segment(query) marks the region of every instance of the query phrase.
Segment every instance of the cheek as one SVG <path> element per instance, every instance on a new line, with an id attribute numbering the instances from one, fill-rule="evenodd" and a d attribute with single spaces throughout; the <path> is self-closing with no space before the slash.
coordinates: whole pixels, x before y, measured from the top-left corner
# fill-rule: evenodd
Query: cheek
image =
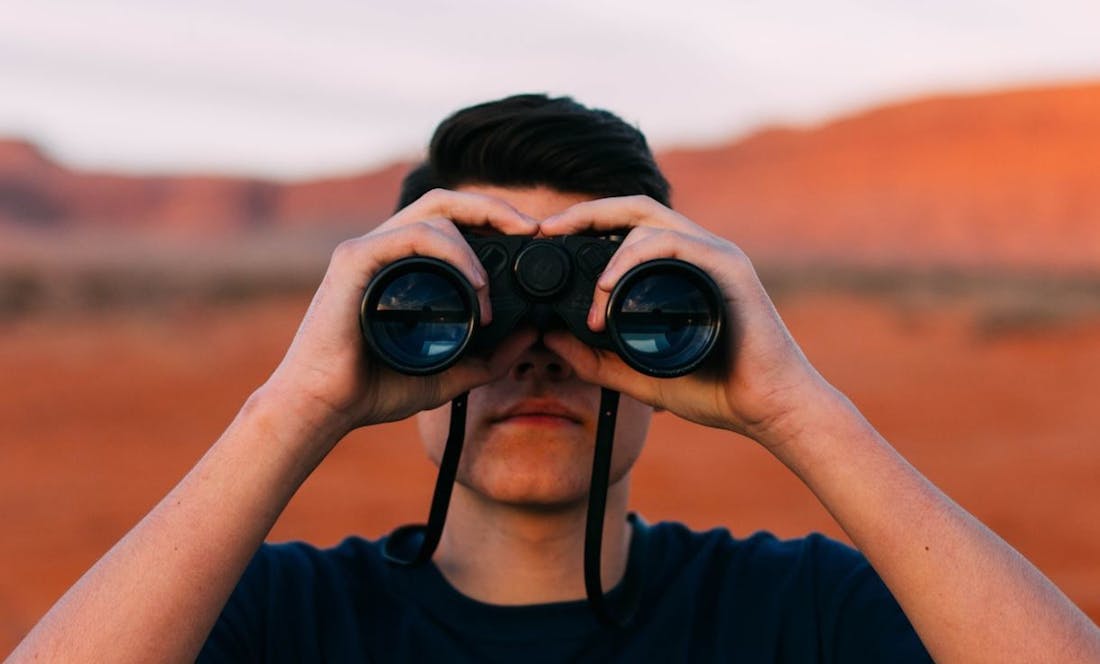
<path id="1" fill-rule="evenodd" d="M 623 394 L 620 401 L 616 423 L 615 441 L 613 453 L 611 477 L 612 482 L 619 480 L 633 467 L 644 446 L 653 412 L 652 408 Z"/>
<path id="2" fill-rule="evenodd" d="M 445 448 L 450 429 L 451 409 L 450 403 L 445 403 L 436 409 L 422 411 L 416 415 L 416 419 L 421 443 L 428 457 L 436 466 L 440 464 Z M 492 401 L 492 396 L 483 386 L 470 391 L 467 404 L 467 419 L 462 459 L 462 463 L 465 464 L 472 448 L 476 446 L 475 440 L 478 434 L 476 424 L 484 415 L 485 410 Z"/>
<path id="3" fill-rule="evenodd" d="M 450 425 L 450 403 L 435 409 L 421 412 L 417 415 L 417 423 L 421 441 L 430 460 L 438 466 L 442 457 Z"/>

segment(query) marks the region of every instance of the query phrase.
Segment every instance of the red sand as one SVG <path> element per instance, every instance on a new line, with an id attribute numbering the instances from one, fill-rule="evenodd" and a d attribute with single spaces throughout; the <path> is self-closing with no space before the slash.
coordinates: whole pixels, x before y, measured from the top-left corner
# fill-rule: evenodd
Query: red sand
<path id="1" fill-rule="evenodd" d="M 215 439 L 247 395 L 276 364 L 306 305 L 301 300 L 252 304 L 238 309 L 201 309 L 88 320 L 38 319 L 0 328 L 0 512 L 6 533 L 0 551 L 0 652 L 7 652 L 68 586 L 159 499 Z M 1100 419 L 1094 400 L 1100 391 L 1100 320 L 987 339 L 974 333 L 973 311 L 964 306 L 904 310 L 878 301 L 808 294 L 782 302 L 780 308 L 811 360 L 855 401 L 899 450 L 943 489 L 1028 556 L 1096 620 L 1100 616 L 1100 521 L 1095 514 L 1100 498 L 1100 454 L 1094 446 Z M 843 536 L 826 513 L 790 473 L 750 441 L 685 424 L 666 414 L 658 417 L 649 446 L 636 471 L 633 506 L 651 520 L 678 518 L 700 529 L 723 524 L 739 535 L 766 528 L 790 537 L 812 530 Z M 308 481 L 275 528 L 271 539 L 301 538 L 329 545 L 351 531 L 375 537 L 397 524 L 423 518 L 434 471 L 422 457 L 411 424 L 403 423 L 352 434 Z"/>

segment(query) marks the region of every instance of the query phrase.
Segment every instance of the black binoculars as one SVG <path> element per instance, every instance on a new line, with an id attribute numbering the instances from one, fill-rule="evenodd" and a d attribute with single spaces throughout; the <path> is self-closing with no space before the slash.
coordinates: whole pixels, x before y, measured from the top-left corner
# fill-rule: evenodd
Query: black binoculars
<path id="1" fill-rule="evenodd" d="M 489 293 L 493 316 L 490 325 L 479 327 L 480 313 L 475 290 L 461 273 L 445 261 L 420 256 L 401 259 L 383 268 L 368 284 L 361 303 L 360 320 L 363 337 L 373 354 L 398 372 L 421 376 L 443 371 L 466 353 L 487 353 L 518 326 L 530 324 L 541 332 L 562 326 L 591 347 L 615 351 L 631 368 L 654 377 L 672 377 L 686 374 L 701 366 L 715 346 L 722 328 L 723 312 L 721 293 L 711 278 L 699 268 L 678 259 L 661 259 L 642 263 L 626 273 L 615 286 L 608 303 L 606 331 L 597 333 L 588 328 L 587 317 L 597 280 L 622 240 L 616 237 L 570 236 L 543 238 L 463 235 L 489 275 Z"/>

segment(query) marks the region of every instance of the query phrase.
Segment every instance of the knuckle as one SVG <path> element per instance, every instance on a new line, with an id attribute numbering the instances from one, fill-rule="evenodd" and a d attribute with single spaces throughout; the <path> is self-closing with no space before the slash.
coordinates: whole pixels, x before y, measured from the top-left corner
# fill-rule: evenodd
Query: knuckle
<path id="1" fill-rule="evenodd" d="M 748 255 L 739 249 L 737 249 L 734 254 L 736 264 L 746 271 L 749 272 L 755 272 L 755 269 L 751 260 Z"/>
<path id="2" fill-rule="evenodd" d="M 603 274 L 613 274 L 622 266 L 628 264 L 632 255 L 635 250 L 633 245 L 621 247 L 611 258 L 603 270 Z"/>
<path id="3" fill-rule="evenodd" d="M 680 242 L 683 238 L 683 234 L 671 229 L 663 228 L 655 228 L 650 238 L 650 242 L 655 242 L 663 244 L 670 242 Z"/>
<path id="4" fill-rule="evenodd" d="M 635 210 L 644 214 L 650 214 L 655 212 L 663 207 L 648 195 L 640 194 L 630 196 L 630 203 Z"/>
<path id="5" fill-rule="evenodd" d="M 433 220 L 419 220 L 408 225 L 408 231 L 412 234 L 418 236 L 439 234 L 440 230 L 437 225 Z"/>
<path id="6" fill-rule="evenodd" d="M 620 248 L 620 252 L 630 248 L 638 243 L 643 241 L 651 235 L 653 231 L 652 227 L 644 226 L 636 226 L 628 232 Z"/>
<path id="7" fill-rule="evenodd" d="M 341 242 L 334 248 L 330 262 L 335 265 L 341 265 L 352 261 L 363 241 L 359 239 L 350 239 Z"/>
<path id="8" fill-rule="evenodd" d="M 741 264 L 751 265 L 751 261 L 748 255 L 738 246 L 728 241 L 720 241 L 712 245 L 712 249 L 717 256 L 725 255 L 734 261 Z"/>
<path id="9" fill-rule="evenodd" d="M 445 198 L 450 193 L 447 189 L 440 187 L 435 187 L 427 192 L 424 197 L 430 200 L 433 200 L 441 198 Z"/>
<path id="10" fill-rule="evenodd" d="M 451 193 L 450 191 L 440 187 L 436 187 L 423 194 L 418 202 L 420 202 L 428 206 L 434 206 L 442 204 L 445 201 L 449 199 Z"/>
<path id="11" fill-rule="evenodd" d="M 629 262 L 637 259 L 637 258 L 641 253 L 645 240 L 641 240 L 641 241 L 634 243 L 623 250 L 620 260 L 625 260 Z"/>
<path id="12" fill-rule="evenodd" d="M 726 252 L 727 258 L 734 274 L 738 275 L 742 280 L 750 276 L 755 274 L 755 269 L 748 255 L 738 248 L 734 247 Z"/>
<path id="13" fill-rule="evenodd" d="M 438 231 L 446 232 L 456 227 L 454 225 L 450 220 L 440 217 L 436 217 L 423 221 L 422 223 L 429 227 Z"/>
<path id="14" fill-rule="evenodd" d="M 446 230 L 433 220 L 426 220 L 414 223 L 408 228 L 409 234 L 409 242 L 418 245 L 424 243 L 429 245 L 444 246 L 449 246 L 454 242 L 454 238 Z"/>
<path id="15" fill-rule="evenodd" d="M 655 247 L 658 251 L 670 249 L 675 246 L 680 238 L 673 232 L 662 228 L 648 227 L 646 233 L 635 243 L 630 247 L 637 253 L 645 251 L 652 252 Z"/>

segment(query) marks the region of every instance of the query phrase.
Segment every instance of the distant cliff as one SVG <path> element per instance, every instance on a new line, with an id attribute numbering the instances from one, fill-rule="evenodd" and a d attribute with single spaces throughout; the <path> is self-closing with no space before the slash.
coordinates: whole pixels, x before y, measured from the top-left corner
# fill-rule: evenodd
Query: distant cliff
<path id="1" fill-rule="evenodd" d="M 712 149 L 672 150 L 658 156 L 674 185 L 674 202 L 682 212 L 739 242 L 753 257 L 767 262 L 889 267 L 1021 268 L 1059 271 L 1100 269 L 1100 83 L 926 99 L 885 107 L 806 129 L 772 128 Z M 388 216 L 407 163 L 353 176 L 294 183 L 209 176 L 130 176 L 74 171 L 58 164 L 24 141 L 0 141 L 0 229 L 18 227 L 60 231 L 108 228 L 128 231 L 162 229 L 198 236 L 229 234 L 242 229 L 336 227 L 369 227 Z"/>
<path id="2" fill-rule="evenodd" d="M 320 225 L 350 226 L 360 224 L 368 229 L 392 210 L 398 185 L 408 165 L 397 164 L 378 171 L 351 176 L 287 184 L 257 179 L 210 176 L 131 176 L 75 171 L 56 164 L 27 142 L 0 139 L 0 225 L 62 230 L 105 228 L 141 230 L 168 229 L 189 234 L 216 234 L 251 228 Z"/>
<path id="3" fill-rule="evenodd" d="M 1097 270 L 1100 266 L 1100 84 L 928 99 L 881 108 L 805 130 L 771 129 L 716 149 L 668 152 L 661 160 L 676 188 L 675 201 L 682 211 L 738 241 L 755 258 L 882 266 L 897 265 Z"/>

